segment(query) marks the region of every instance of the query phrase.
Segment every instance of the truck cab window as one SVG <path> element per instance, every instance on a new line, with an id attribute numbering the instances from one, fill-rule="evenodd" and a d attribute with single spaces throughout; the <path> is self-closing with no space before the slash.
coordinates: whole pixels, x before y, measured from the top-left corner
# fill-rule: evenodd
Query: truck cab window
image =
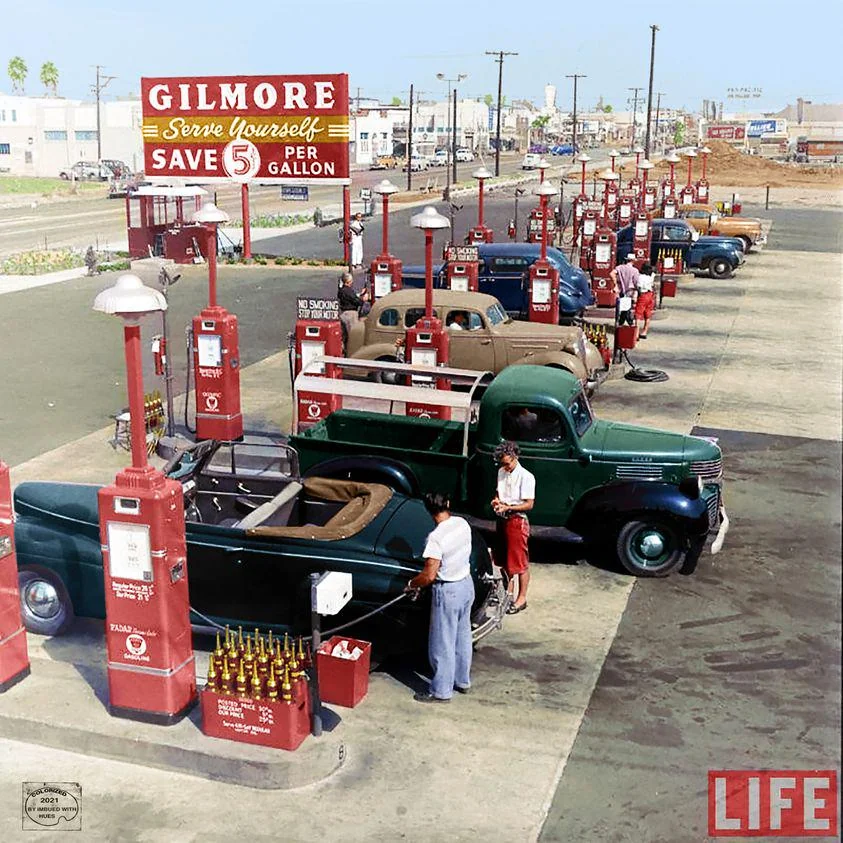
<path id="1" fill-rule="evenodd" d="M 564 428 L 561 417 L 554 411 L 545 407 L 522 406 L 508 407 L 501 416 L 501 435 L 506 439 L 523 443 L 558 443 L 564 440 Z"/>
<path id="2" fill-rule="evenodd" d="M 573 419 L 576 433 L 579 437 L 592 425 L 593 418 L 588 401 L 584 394 L 580 393 L 572 402 L 569 407 L 569 411 Z"/>

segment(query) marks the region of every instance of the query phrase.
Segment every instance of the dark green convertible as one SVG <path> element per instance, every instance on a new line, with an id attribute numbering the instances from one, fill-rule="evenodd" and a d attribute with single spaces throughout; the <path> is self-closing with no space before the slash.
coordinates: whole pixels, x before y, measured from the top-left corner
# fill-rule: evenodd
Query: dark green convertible
<path id="1" fill-rule="evenodd" d="M 164 470 L 182 482 L 185 492 L 189 590 L 194 628 L 213 628 L 213 624 L 229 624 L 302 634 L 310 629 L 310 573 L 330 570 L 352 573 L 353 599 L 327 626 L 339 625 L 367 613 L 401 594 L 408 580 L 422 569 L 425 536 L 435 526 L 421 503 L 380 484 L 316 478 L 298 479 L 296 453 L 282 445 L 204 442 L 177 456 Z M 24 621 L 28 630 L 52 635 L 62 631 L 75 615 L 104 618 L 104 591 L 96 486 L 28 481 L 15 488 L 15 534 Z M 349 633 L 388 644 L 390 649 L 411 649 L 425 644 L 429 612 L 429 596 L 402 600 Z M 474 531 L 471 562 L 476 592 L 473 621 L 476 640 L 499 626 L 504 604 L 501 583 L 484 540 Z"/>

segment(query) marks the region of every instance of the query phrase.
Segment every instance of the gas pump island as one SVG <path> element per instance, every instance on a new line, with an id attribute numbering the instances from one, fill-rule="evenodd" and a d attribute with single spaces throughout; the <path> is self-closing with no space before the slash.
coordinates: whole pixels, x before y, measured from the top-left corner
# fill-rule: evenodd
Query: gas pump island
<path id="1" fill-rule="evenodd" d="M 540 257 L 529 267 L 528 307 L 529 321 L 542 323 L 559 324 L 559 272 L 547 259 L 547 223 L 548 219 L 547 206 L 549 197 L 556 195 L 557 191 L 549 182 L 542 182 L 532 191 L 539 196 L 542 215 L 542 229 Z"/>
<path id="2" fill-rule="evenodd" d="M 398 187 L 385 178 L 372 189 L 382 197 L 382 246 L 380 254 L 375 257 L 370 266 L 371 287 L 370 292 L 372 302 L 393 291 L 401 289 L 402 285 L 402 261 L 389 253 L 388 238 L 388 228 L 389 224 L 388 203 L 390 194 L 398 192 Z"/>

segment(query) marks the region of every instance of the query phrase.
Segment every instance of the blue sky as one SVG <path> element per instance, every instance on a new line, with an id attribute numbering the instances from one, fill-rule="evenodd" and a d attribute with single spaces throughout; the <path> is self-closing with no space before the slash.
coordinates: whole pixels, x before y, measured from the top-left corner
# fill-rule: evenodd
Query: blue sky
<path id="1" fill-rule="evenodd" d="M 505 49 L 519 52 L 504 65 L 504 94 L 541 103 L 545 82 L 557 84 L 559 107 L 570 108 L 571 84 L 564 74 L 587 73 L 579 84 L 581 107 L 592 107 L 601 95 L 618 110 L 625 108 L 630 86 L 647 86 L 650 38 L 649 24 L 658 24 L 655 90 L 664 92 L 663 105 L 698 109 L 703 99 L 723 100 L 727 111 L 735 104 L 726 97 L 728 87 L 761 87 L 763 96 L 749 101 L 751 108 L 775 110 L 802 96 L 814 102 L 843 102 L 843 73 L 839 56 L 843 6 L 839 0 L 814 0 L 804 6 L 794 2 L 743 0 L 636 0 L 552 4 L 494 0 L 426 3 L 378 0 L 301 2 L 254 0 L 247 4 L 210 2 L 185 4 L 152 0 L 143 4 L 96 0 L 35 0 L 4 5 L 0 46 L 0 92 L 12 91 L 5 69 L 11 56 L 21 55 L 29 66 L 26 93 L 40 94 L 39 70 L 43 61 L 53 60 L 60 72 L 59 94 L 76 98 L 88 97 L 96 63 L 115 78 L 106 90 L 109 97 L 138 93 L 140 76 L 329 72 L 349 72 L 352 95 L 406 98 L 410 81 L 430 97 L 443 97 L 445 87 L 435 74 L 469 74 L 459 90 L 470 97 L 497 92 L 497 63 L 483 51 Z"/>

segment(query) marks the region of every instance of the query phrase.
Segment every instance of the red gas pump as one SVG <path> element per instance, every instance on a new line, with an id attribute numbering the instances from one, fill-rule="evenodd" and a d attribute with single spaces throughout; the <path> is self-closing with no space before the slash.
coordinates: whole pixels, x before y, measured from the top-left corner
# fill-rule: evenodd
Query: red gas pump
<path id="1" fill-rule="evenodd" d="M 528 317 L 531 322 L 547 323 L 556 325 L 559 321 L 559 272 L 547 259 L 547 248 L 548 198 L 556 194 L 556 188 L 544 181 L 533 190 L 539 197 L 543 225 L 542 229 L 540 257 L 529 267 L 528 308 Z M 584 218 L 584 226 L 588 223 L 588 219 Z"/>
<path id="2" fill-rule="evenodd" d="M 643 210 L 651 213 L 655 210 L 657 202 L 657 186 L 648 184 L 644 189 L 643 198 Z"/>
<path id="3" fill-rule="evenodd" d="M 594 239 L 598 225 L 601 220 L 599 208 L 592 207 L 591 201 L 584 211 L 581 227 L 580 250 L 580 258 L 579 260 L 580 268 L 587 271 L 591 269 L 593 259 L 592 248 Z"/>
<path id="4" fill-rule="evenodd" d="M 160 377 L 165 375 L 166 365 L 167 343 L 166 338 L 162 335 L 154 335 L 151 341 L 151 349 L 153 358 L 155 375 Z"/>
<path id="5" fill-rule="evenodd" d="M 661 188 L 662 188 L 663 201 L 669 198 L 675 198 L 675 182 L 669 178 L 665 178 L 662 182 Z"/>
<path id="6" fill-rule="evenodd" d="M 480 167 L 471 175 L 477 180 L 479 185 L 478 194 L 478 224 L 469 230 L 464 243 L 468 245 L 493 242 L 493 231 L 484 224 L 484 184 L 487 179 L 495 177 L 494 175 L 484 167 Z"/>
<path id="7" fill-rule="evenodd" d="M 634 211 L 635 197 L 631 191 L 624 190 L 620 192 L 618 208 L 618 227 L 623 228 L 631 223 Z"/>
<path id="8" fill-rule="evenodd" d="M 475 245 L 472 246 L 449 246 L 446 251 L 447 268 L 446 273 L 448 289 L 465 292 L 477 292 L 479 288 L 479 248 Z"/>
<path id="9" fill-rule="evenodd" d="M 583 193 L 573 199 L 573 237 L 575 243 L 577 241 L 581 228 L 583 215 L 587 204 L 589 200 L 588 196 Z"/>
<path id="10" fill-rule="evenodd" d="M 207 256 L 209 271 L 209 305 L 193 319 L 193 363 L 195 383 L 196 415 L 196 440 L 215 439 L 226 441 L 240 439 L 243 435 L 243 421 L 240 405 L 240 361 L 237 317 L 218 305 L 216 291 L 217 283 L 217 224 L 228 220 L 228 216 L 209 201 L 193 216 L 193 220 L 207 226 Z"/>
<path id="11" fill-rule="evenodd" d="M 666 197 L 663 202 L 663 207 L 662 214 L 664 219 L 673 219 L 677 217 L 677 210 L 678 204 L 675 197 Z"/>
<path id="12" fill-rule="evenodd" d="M 636 209 L 640 208 L 641 200 L 641 190 L 642 184 L 640 179 L 636 176 L 629 180 L 627 187 L 627 191 L 633 196 L 633 207 Z"/>
<path id="13" fill-rule="evenodd" d="M 402 287 L 402 264 L 401 260 L 390 254 L 388 240 L 389 214 L 388 208 L 389 196 L 398 191 L 398 187 L 385 179 L 374 187 L 374 191 L 382 196 L 382 245 L 381 252 L 371 263 L 369 276 L 371 280 L 370 296 L 373 301 L 385 295 Z"/>
<path id="14" fill-rule="evenodd" d="M 416 325 L 408 329 L 406 335 L 406 360 L 412 365 L 430 367 L 447 366 L 449 357 L 449 337 L 440 319 L 433 317 L 422 317 L 417 321 Z M 450 407 L 441 407 L 434 404 L 424 404 L 406 403 L 406 416 L 450 420 L 451 412 Z M 424 376 L 414 377 L 410 378 L 413 386 L 433 389 L 450 390 L 450 380 Z"/>
<path id="15" fill-rule="evenodd" d="M 469 229 L 465 239 L 466 245 L 470 245 L 484 243 L 489 243 L 493 242 L 493 231 L 485 226 L 478 225 Z"/>
<path id="16" fill-rule="evenodd" d="M 633 250 L 635 254 L 635 264 L 639 268 L 650 259 L 651 239 L 651 216 L 648 212 L 639 211 L 635 216 L 633 232 Z"/>
<path id="17" fill-rule="evenodd" d="M 528 223 L 527 242 L 532 243 L 540 243 L 542 236 L 543 214 L 541 207 L 531 209 L 529 216 Z M 548 208 L 547 229 L 547 237 L 552 240 L 555 235 L 556 229 L 556 221 L 552 212 Z"/>
<path id="18" fill-rule="evenodd" d="M 696 202 L 696 194 L 694 186 L 691 184 L 686 184 L 681 190 L 679 196 L 680 204 L 684 205 L 688 204 L 692 204 Z"/>
<path id="19" fill-rule="evenodd" d="M 15 554 L 13 509 L 8 467 L 0 460 L 0 694 L 29 675 L 30 670 L 25 629 L 21 621 L 17 563 Z"/>
<path id="20" fill-rule="evenodd" d="M 607 180 L 604 197 L 604 216 L 605 222 L 608 227 L 613 229 L 616 225 L 619 196 L 617 182 Z"/>
<path id="21" fill-rule="evenodd" d="M 298 375 L 313 359 L 320 356 L 343 357 L 342 328 L 339 318 L 338 302 L 334 300 L 318 300 L 297 298 L 297 319 L 294 330 L 294 376 Z M 341 407 L 341 396 L 311 393 L 299 391 L 296 412 L 296 429 L 297 433 L 317 423 Z M 308 370 L 308 376 L 318 376 L 337 379 L 342 376 L 341 370 L 334 364 L 322 364 Z"/>
<path id="22" fill-rule="evenodd" d="M 608 226 L 603 226 L 597 229 L 594 242 L 594 255 L 592 269 L 592 291 L 599 307 L 614 306 L 617 298 L 610 275 L 616 264 L 617 236 Z"/>
<path id="23" fill-rule="evenodd" d="M 700 178 L 696 183 L 696 195 L 698 203 L 707 203 L 709 199 L 709 182 L 705 178 Z"/>

